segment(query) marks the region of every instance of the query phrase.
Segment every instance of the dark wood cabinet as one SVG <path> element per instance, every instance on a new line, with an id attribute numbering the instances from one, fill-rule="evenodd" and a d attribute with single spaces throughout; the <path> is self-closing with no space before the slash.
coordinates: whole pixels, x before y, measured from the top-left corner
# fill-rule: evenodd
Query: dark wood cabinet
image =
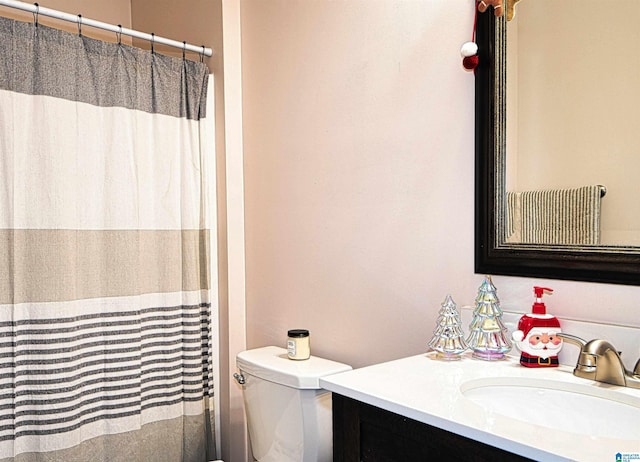
<path id="1" fill-rule="evenodd" d="M 333 442 L 334 462 L 401 462 L 444 461 L 479 462 L 483 461 L 500 462 L 529 461 L 530 459 L 484 444 L 436 427 L 428 425 L 338 394 L 333 392 Z"/>

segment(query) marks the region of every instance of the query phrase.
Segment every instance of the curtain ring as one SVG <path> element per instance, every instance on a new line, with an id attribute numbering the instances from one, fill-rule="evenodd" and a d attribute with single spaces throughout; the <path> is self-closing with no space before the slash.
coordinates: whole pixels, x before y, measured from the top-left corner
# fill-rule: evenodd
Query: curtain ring
<path id="1" fill-rule="evenodd" d="M 200 54 L 200 62 L 202 63 L 204 62 L 205 50 L 205 45 L 202 45 L 202 52 Z"/>
<path id="2" fill-rule="evenodd" d="M 79 14 L 77 16 L 78 32 L 78 34 L 81 38 L 82 34 L 82 16 L 83 15 Z"/>
<path id="3" fill-rule="evenodd" d="M 118 23 L 119 31 L 116 32 L 117 41 L 118 45 L 121 45 L 122 27 L 122 25 Z"/>
<path id="4" fill-rule="evenodd" d="M 183 46 L 182 55 L 184 61 L 186 58 L 186 41 L 183 41 Z"/>
<path id="5" fill-rule="evenodd" d="M 154 51 L 154 45 L 155 39 L 155 35 L 152 31 L 151 36 L 151 52 L 153 55 Z"/>
<path id="6" fill-rule="evenodd" d="M 38 21 L 39 9 L 39 5 L 38 3 L 34 3 L 35 8 L 36 8 L 35 12 L 33 12 L 34 22 L 35 27 L 38 27 Z"/>

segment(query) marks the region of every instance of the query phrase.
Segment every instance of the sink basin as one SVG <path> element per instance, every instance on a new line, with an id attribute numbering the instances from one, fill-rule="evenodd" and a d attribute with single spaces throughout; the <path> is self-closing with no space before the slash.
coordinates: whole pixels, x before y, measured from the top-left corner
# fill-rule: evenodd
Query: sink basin
<path id="1" fill-rule="evenodd" d="M 618 389 L 607 386 L 596 386 L 556 381 L 519 378 L 498 377 L 494 378 L 471 380 L 462 384 L 461 391 L 465 397 L 483 408 L 488 412 L 548 428 L 588 436 L 623 439 L 637 441 L 640 430 L 640 393 L 636 396 L 618 391 Z"/>

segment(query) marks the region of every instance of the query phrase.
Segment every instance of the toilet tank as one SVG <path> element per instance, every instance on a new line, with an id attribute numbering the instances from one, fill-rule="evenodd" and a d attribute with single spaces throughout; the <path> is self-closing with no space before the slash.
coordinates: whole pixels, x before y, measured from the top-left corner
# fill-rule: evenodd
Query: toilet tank
<path id="1" fill-rule="evenodd" d="M 243 396 L 251 446 L 254 458 L 260 462 L 330 462 L 332 458 L 332 424 L 331 393 L 319 387 L 319 378 L 352 369 L 348 365 L 313 356 L 306 360 L 296 361 L 288 358 L 286 349 L 272 346 L 242 352 L 236 357 L 237 366 L 244 380 L 243 386 Z"/>

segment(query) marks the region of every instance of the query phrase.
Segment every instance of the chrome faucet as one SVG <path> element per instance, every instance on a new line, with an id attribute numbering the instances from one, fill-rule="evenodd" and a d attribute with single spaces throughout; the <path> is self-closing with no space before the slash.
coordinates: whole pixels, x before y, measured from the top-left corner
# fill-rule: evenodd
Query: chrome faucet
<path id="1" fill-rule="evenodd" d="M 587 342 L 579 337 L 559 332 L 558 336 L 567 342 L 575 345 L 580 348 L 580 353 L 573 374 L 576 376 L 600 382 L 635 388 L 640 388 L 640 358 L 636 364 L 633 372 L 627 371 L 618 353 L 611 343 L 604 340 L 596 339 Z"/>

